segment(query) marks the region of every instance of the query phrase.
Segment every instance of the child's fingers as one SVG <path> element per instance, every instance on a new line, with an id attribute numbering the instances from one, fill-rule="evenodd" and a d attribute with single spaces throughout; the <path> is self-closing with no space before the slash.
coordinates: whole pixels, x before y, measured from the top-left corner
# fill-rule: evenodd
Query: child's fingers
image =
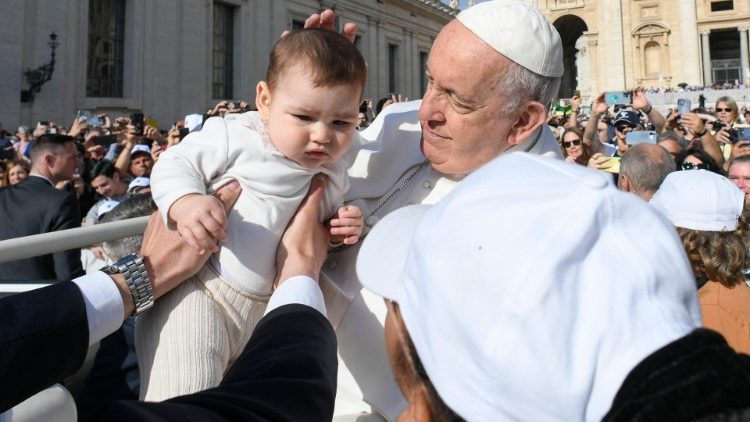
<path id="1" fill-rule="evenodd" d="M 345 226 L 362 227 L 362 220 L 358 218 L 338 218 L 330 220 L 330 227 L 341 227 Z"/>
<path id="2" fill-rule="evenodd" d="M 185 233 L 181 233 L 181 236 L 184 241 L 190 246 L 198 250 L 199 254 L 201 255 L 205 252 L 193 235 L 191 232 L 187 231 Z"/>
<path id="3" fill-rule="evenodd" d="M 332 227 L 330 231 L 331 235 L 349 236 L 356 235 L 358 236 L 361 232 L 361 230 L 359 227 L 349 226 L 345 226 L 343 227 Z"/>
<path id="4" fill-rule="evenodd" d="M 222 221 L 217 221 L 213 216 L 209 216 L 203 219 L 202 221 L 204 229 L 208 232 L 212 240 L 222 242 L 226 240 L 227 236 L 225 226 Z"/>
<path id="5" fill-rule="evenodd" d="M 198 223 L 191 226 L 190 230 L 193 236 L 198 243 L 201 254 L 207 251 L 216 252 L 218 248 L 215 240 L 202 224 Z"/>
<path id="6" fill-rule="evenodd" d="M 227 219 L 223 204 L 217 197 L 211 197 L 214 199 L 211 204 L 209 211 L 210 216 L 220 225 L 222 229 L 227 229 Z"/>
<path id="7" fill-rule="evenodd" d="M 345 218 L 343 217 L 352 218 L 357 218 L 362 216 L 362 213 L 359 207 L 353 206 L 346 206 L 339 208 L 338 215 L 339 218 Z"/>

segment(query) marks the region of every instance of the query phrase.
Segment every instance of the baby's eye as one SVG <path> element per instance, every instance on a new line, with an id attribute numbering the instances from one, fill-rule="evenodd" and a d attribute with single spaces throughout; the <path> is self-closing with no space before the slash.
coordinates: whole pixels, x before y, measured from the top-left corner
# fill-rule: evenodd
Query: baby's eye
<path id="1" fill-rule="evenodd" d="M 297 119 L 304 122 L 308 122 L 312 121 L 312 118 L 310 116 L 304 115 L 294 115 Z"/>
<path id="2" fill-rule="evenodd" d="M 336 126 L 340 126 L 344 127 L 349 125 L 353 123 L 350 122 L 341 120 L 336 120 L 332 122 Z"/>

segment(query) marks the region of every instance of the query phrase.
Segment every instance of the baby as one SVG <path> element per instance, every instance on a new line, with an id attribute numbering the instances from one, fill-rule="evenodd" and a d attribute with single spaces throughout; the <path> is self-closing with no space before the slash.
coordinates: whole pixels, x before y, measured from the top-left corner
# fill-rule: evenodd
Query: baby
<path id="1" fill-rule="evenodd" d="M 185 240 L 203 253 L 214 253 L 200 272 L 162 299 L 137 321 L 136 340 L 141 378 L 141 400 L 154 401 L 215 387 L 243 350 L 255 326 L 264 313 L 276 272 L 275 261 L 277 245 L 286 226 L 306 194 L 313 175 L 323 172 L 329 177 L 319 216 L 331 217 L 331 243 L 357 243 L 362 227 L 362 213 L 356 206 L 342 206 L 343 193 L 348 189 L 347 170 L 355 154 L 350 151 L 366 77 L 366 64 L 357 49 L 339 33 L 316 29 L 304 29 L 287 34 L 273 47 L 265 81 L 258 83 L 256 90 L 257 111 L 208 119 L 200 132 L 191 133 L 182 142 L 162 153 L 152 175 L 153 196 L 167 224 L 176 228 Z M 220 201 L 208 194 L 234 178 L 242 185 L 242 193 L 227 218 Z"/>

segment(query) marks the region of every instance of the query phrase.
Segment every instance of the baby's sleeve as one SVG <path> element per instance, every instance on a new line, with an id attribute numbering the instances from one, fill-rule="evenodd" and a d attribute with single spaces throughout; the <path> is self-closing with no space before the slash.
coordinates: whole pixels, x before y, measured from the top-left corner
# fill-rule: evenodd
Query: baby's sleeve
<path id="1" fill-rule="evenodd" d="M 228 151 L 227 128 L 223 118 L 210 118 L 204 124 L 202 130 L 191 133 L 184 138 L 182 142 L 169 148 L 161 154 L 152 172 L 151 178 L 152 196 L 166 224 L 169 208 L 180 198 L 189 194 L 207 194 L 207 188 L 213 180 L 224 173 L 228 160 Z"/>

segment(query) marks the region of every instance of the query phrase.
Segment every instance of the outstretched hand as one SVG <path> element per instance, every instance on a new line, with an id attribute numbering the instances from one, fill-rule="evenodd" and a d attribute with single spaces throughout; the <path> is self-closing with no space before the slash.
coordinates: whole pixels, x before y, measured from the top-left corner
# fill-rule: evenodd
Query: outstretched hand
<path id="1" fill-rule="evenodd" d="M 310 15 L 305 21 L 304 28 L 319 28 L 332 31 L 336 31 L 335 24 L 335 18 L 336 16 L 334 11 L 330 9 L 325 9 L 323 12 Z M 350 22 L 345 23 L 341 33 L 351 42 L 354 43 L 357 30 L 357 24 Z M 283 31 L 282 37 L 286 35 L 289 31 Z"/>
<path id="2" fill-rule="evenodd" d="M 292 277 L 302 275 L 318 280 L 320 271 L 327 256 L 329 237 L 329 232 L 318 216 L 319 205 L 324 195 L 327 179 L 326 175 L 318 174 L 313 179 L 307 195 L 288 225 L 279 243 L 277 251 L 277 275 L 274 284 L 275 288 L 286 280 Z"/>

